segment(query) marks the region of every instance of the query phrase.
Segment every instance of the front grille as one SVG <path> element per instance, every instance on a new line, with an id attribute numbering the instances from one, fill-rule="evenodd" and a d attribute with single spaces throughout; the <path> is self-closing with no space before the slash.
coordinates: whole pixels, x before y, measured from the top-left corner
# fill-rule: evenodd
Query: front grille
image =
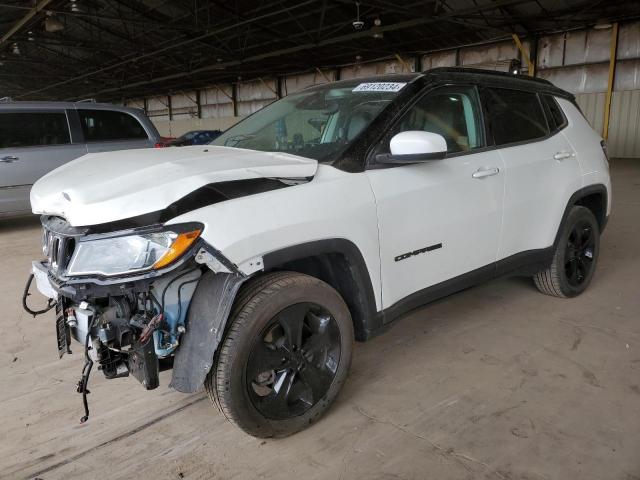
<path id="1" fill-rule="evenodd" d="M 43 244 L 43 252 L 48 261 L 49 268 L 50 272 L 57 276 L 63 275 L 73 255 L 75 248 L 77 239 L 87 233 L 88 229 L 84 228 L 71 227 L 64 219 L 58 217 L 42 216 L 43 234 L 42 238 Z"/>
<path id="2" fill-rule="evenodd" d="M 75 240 L 73 237 L 69 237 L 47 231 L 45 235 L 46 243 L 43 249 L 48 260 L 50 271 L 59 276 L 64 272 L 73 254 L 75 246 Z"/>

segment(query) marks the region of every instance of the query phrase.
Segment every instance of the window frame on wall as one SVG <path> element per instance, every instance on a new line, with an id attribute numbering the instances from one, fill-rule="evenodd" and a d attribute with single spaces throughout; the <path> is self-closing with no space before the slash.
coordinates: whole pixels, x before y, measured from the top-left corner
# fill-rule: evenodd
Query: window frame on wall
<path id="1" fill-rule="evenodd" d="M 66 128 L 66 141 L 55 143 L 38 143 L 7 146 L 0 146 L 0 149 L 22 149 L 41 148 L 62 147 L 73 144 L 73 140 L 72 131 L 68 115 L 64 109 L 12 109 L 0 111 L 0 116 L 11 115 L 32 115 L 43 120 L 42 116 L 51 115 L 63 116 L 64 118 L 63 122 Z M 32 122 L 27 122 L 27 124 L 32 124 Z"/>

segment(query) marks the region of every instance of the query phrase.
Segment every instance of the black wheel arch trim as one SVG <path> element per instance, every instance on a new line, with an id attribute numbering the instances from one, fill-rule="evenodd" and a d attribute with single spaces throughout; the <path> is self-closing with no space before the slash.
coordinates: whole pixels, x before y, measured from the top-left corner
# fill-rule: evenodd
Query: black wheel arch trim
<path id="1" fill-rule="evenodd" d="M 274 270 L 296 261 L 331 254 L 338 254 L 344 257 L 350 270 L 344 274 L 351 277 L 343 286 L 349 290 L 349 295 L 342 295 L 352 315 L 354 326 L 355 337 L 359 341 L 367 340 L 377 330 L 382 326 L 381 318 L 377 315 L 377 310 L 374 290 L 370 274 L 361 251 L 352 241 L 342 238 L 330 238 L 298 244 L 265 254 L 263 258 L 264 271 Z"/>
<path id="2" fill-rule="evenodd" d="M 571 210 L 574 206 L 578 205 L 580 200 L 594 194 L 602 194 L 602 218 L 596 217 L 600 227 L 600 233 L 604 232 L 608 219 L 607 213 L 609 197 L 607 187 L 603 184 L 598 183 L 586 186 L 574 192 L 567 203 L 557 230 L 553 245 L 553 249 L 555 250 L 561 237 L 562 231 Z"/>

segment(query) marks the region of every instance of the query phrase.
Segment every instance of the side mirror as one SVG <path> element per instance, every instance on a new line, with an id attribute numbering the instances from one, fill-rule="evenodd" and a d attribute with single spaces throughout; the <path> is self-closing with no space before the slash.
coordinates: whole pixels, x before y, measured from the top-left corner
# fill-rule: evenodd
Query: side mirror
<path id="1" fill-rule="evenodd" d="M 400 164 L 409 164 L 442 159 L 446 157 L 447 149 L 446 141 L 443 136 L 435 133 L 420 131 L 406 131 L 397 134 L 390 140 L 390 148 L 391 154 L 381 154 L 376 156 L 376 160 L 381 163 Z"/>

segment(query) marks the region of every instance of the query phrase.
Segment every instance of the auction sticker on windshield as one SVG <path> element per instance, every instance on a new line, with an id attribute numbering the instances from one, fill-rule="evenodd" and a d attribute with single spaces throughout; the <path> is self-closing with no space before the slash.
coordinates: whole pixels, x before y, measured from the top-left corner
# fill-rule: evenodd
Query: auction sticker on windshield
<path id="1" fill-rule="evenodd" d="M 404 82 L 373 82 L 371 83 L 362 83 L 355 87 L 352 91 L 355 92 L 397 92 L 403 88 L 407 84 Z"/>

